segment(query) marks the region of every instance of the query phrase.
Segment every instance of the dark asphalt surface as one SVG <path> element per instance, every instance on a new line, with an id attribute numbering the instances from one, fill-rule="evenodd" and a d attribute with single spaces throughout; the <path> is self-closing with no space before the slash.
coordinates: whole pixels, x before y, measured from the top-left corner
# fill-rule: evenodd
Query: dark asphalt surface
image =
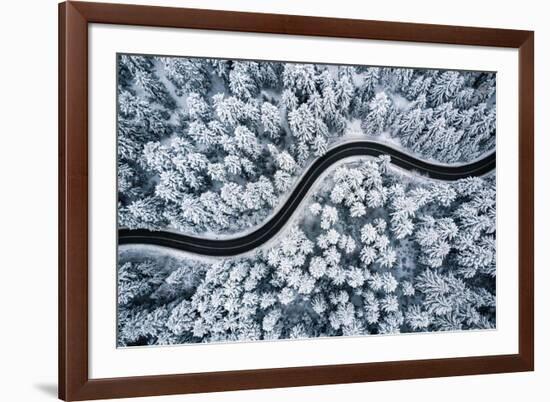
<path id="1" fill-rule="evenodd" d="M 415 171 L 431 178 L 443 180 L 454 180 L 474 176 L 481 176 L 495 169 L 496 165 L 496 153 L 491 154 L 484 158 L 473 163 L 460 166 L 448 166 L 429 163 L 415 158 L 400 151 L 379 143 L 367 141 L 354 141 L 334 148 L 318 159 L 312 164 L 281 209 L 260 227 L 254 231 L 241 237 L 221 240 L 206 239 L 163 231 L 152 231 L 144 229 L 131 230 L 122 228 L 118 232 L 118 241 L 120 245 L 129 244 L 149 244 L 178 249 L 193 253 L 211 256 L 232 256 L 247 252 L 261 246 L 278 233 L 295 211 L 318 177 L 327 169 L 339 160 L 353 156 L 371 156 L 390 155 L 392 164 L 407 170 Z"/>

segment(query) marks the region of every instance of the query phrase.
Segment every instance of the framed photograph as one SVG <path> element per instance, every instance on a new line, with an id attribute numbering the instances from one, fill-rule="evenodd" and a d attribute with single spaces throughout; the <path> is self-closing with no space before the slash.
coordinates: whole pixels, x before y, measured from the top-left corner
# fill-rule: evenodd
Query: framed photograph
<path id="1" fill-rule="evenodd" d="M 534 369 L 533 222 L 534 32 L 526 31 L 112 4 L 70 2 L 59 5 L 59 395 L 64 401 L 525 371 Z"/>

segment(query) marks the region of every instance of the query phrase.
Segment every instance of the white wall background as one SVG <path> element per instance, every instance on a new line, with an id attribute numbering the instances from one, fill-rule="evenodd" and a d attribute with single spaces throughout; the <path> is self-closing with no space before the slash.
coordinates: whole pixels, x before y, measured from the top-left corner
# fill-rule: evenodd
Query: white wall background
<path id="1" fill-rule="evenodd" d="M 57 0 L 28 0 L 2 3 L 0 82 L 0 363 L 0 399 L 8 401 L 47 401 L 56 399 L 57 359 Z M 550 293 L 547 288 L 550 281 L 548 235 L 543 229 L 549 218 L 548 205 L 550 192 L 547 175 L 550 165 L 548 156 L 550 123 L 549 119 L 550 27 L 544 1 L 528 0 L 519 2 L 466 0 L 444 3 L 439 1 L 419 0 L 413 2 L 406 0 L 363 2 L 356 0 L 320 1 L 262 0 L 198 0 L 126 1 L 122 2 L 251 11 L 494 27 L 528 29 L 536 31 L 536 252 L 536 373 L 508 374 L 376 383 L 237 392 L 141 399 L 149 401 L 216 402 L 282 401 L 386 400 L 429 401 L 518 401 L 546 401 L 550 374 L 550 346 L 547 340 L 550 329 Z"/>

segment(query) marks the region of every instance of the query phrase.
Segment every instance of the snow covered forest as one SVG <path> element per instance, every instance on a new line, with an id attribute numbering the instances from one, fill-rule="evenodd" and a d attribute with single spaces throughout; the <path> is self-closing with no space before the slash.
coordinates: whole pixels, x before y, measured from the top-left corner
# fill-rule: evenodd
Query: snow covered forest
<path id="1" fill-rule="evenodd" d="M 468 162 L 494 149 L 496 135 L 495 74 L 489 73 L 343 66 L 120 55 L 119 59 L 118 100 L 118 146 L 119 222 L 121 227 L 158 229 L 171 228 L 179 232 L 194 234 L 231 234 L 261 223 L 283 199 L 309 162 L 324 154 L 331 145 L 348 137 L 372 138 L 397 145 L 424 158 L 444 162 Z"/>
<path id="2" fill-rule="evenodd" d="M 124 346 L 299 338 L 495 328 L 496 324 L 496 186 L 494 174 L 445 182 L 426 178 L 394 167 L 387 155 L 378 158 L 360 157 L 340 163 L 319 180 L 309 198 L 272 243 L 244 256 L 207 258 L 138 246 L 119 246 L 118 289 L 118 345 Z M 380 141 L 424 160 L 450 165 L 468 163 L 496 150 L 496 78 L 495 73 L 456 71 L 126 55 L 118 55 L 118 211 L 120 228 L 166 230 L 200 237 L 235 236 L 262 224 L 282 202 L 310 164 L 338 143 L 360 139 Z"/>

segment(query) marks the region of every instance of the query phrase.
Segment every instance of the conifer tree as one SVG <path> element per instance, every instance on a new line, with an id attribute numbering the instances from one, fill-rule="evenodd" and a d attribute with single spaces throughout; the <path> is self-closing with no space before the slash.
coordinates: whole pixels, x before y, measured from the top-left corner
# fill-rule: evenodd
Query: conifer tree
<path id="1" fill-rule="evenodd" d="M 253 67 L 256 63 L 251 64 L 248 62 L 234 62 L 233 67 L 229 74 L 229 87 L 234 95 L 241 99 L 247 100 L 252 98 L 258 93 L 258 87 L 253 77 Z"/>
<path id="2" fill-rule="evenodd" d="M 368 103 L 368 112 L 364 120 L 362 121 L 361 126 L 366 134 L 372 136 L 377 136 L 384 132 L 391 123 L 392 109 L 392 104 L 390 98 L 383 92 L 376 93 L 376 97 Z"/>
<path id="3" fill-rule="evenodd" d="M 268 102 L 263 102 L 261 109 L 261 120 L 263 127 L 264 132 L 268 134 L 272 138 L 278 138 L 280 134 L 281 117 L 278 108 L 272 104 Z"/>

